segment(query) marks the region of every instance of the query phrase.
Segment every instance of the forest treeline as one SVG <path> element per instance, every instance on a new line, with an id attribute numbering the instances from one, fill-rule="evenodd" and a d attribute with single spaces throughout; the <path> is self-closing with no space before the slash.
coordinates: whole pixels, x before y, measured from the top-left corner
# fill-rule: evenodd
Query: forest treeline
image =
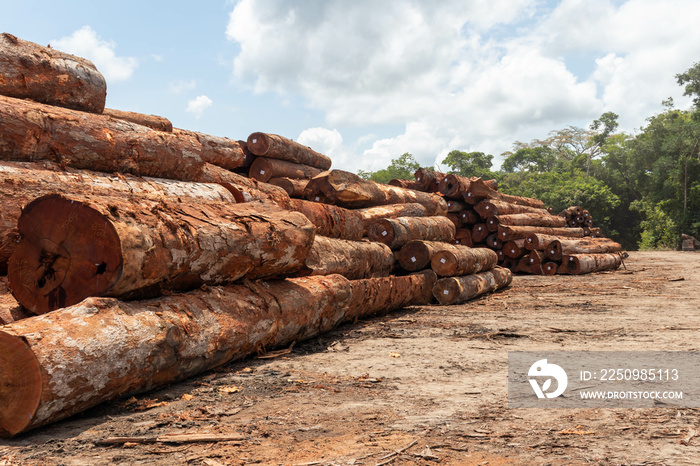
<path id="1" fill-rule="evenodd" d="M 503 154 L 505 159 L 499 170 L 493 170 L 493 155 L 477 152 L 451 151 L 438 166 L 438 170 L 465 176 L 479 176 L 498 180 L 500 191 L 520 196 L 540 198 L 557 213 L 571 205 L 579 205 L 591 211 L 596 226 L 602 228 L 605 235 L 618 241 L 627 249 L 676 249 L 680 247 L 680 234 L 700 237 L 700 62 L 676 76 L 678 84 L 684 87 L 684 94 L 693 97 L 693 105 L 687 111 L 676 108 L 671 98 L 663 102 L 664 111 L 647 119 L 645 125 L 636 136 L 618 131 L 617 114 L 608 111 L 585 128 L 572 126 L 552 131 L 545 139 L 537 139 L 528 143 L 514 142 L 512 150 Z M 420 166 L 409 152 L 394 159 L 387 168 L 375 172 L 359 171 L 361 177 L 385 183 L 394 178 L 413 179 L 413 174 Z"/>

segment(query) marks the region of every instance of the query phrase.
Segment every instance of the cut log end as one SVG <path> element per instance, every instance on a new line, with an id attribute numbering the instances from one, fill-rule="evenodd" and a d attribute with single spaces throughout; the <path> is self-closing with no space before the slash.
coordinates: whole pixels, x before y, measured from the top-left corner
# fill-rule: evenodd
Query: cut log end
<path id="1" fill-rule="evenodd" d="M 251 134 L 248 138 L 246 142 L 247 148 L 254 154 L 260 156 L 264 155 L 268 152 L 270 145 L 266 134 L 261 132 L 256 132 Z"/>
<path id="2" fill-rule="evenodd" d="M 431 250 L 424 242 L 418 241 L 411 241 L 402 247 L 398 254 L 398 260 L 402 268 L 410 272 L 422 270 L 430 265 L 431 257 Z"/>
<path id="3" fill-rule="evenodd" d="M 42 380 L 39 362 L 27 343 L 22 338 L 16 337 L 4 332 L 0 332 L 0 381 L 0 437 L 11 437 L 26 429 L 35 414 L 40 401 L 42 390 Z"/>
<path id="4" fill-rule="evenodd" d="M 391 223 L 385 220 L 379 220 L 372 223 L 369 227 L 368 234 L 368 238 L 372 241 L 380 242 L 390 246 L 394 242 L 395 236 L 395 232 L 393 228 Z"/>
<path id="5" fill-rule="evenodd" d="M 114 284 L 121 274 L 122 266 L 121 241 L 112 224 L 99 212 L 85 204 L 73 201 L 58 195 L 47 195 L 39 198 L 27 205 L 18 224 L 18 228 L 22 236 L 8 264 L 8 277 L 12 293 L 20 304 L 35 314 L 41 314 L 78 303 L 88 296 L 100 295 Z"/>

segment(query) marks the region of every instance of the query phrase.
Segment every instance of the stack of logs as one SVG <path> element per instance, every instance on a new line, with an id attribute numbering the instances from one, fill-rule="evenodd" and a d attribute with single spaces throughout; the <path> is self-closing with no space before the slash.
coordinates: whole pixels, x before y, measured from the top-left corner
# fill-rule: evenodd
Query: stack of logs
<path id="1" fill-rule="evenodd" d="M 475 248 L 484 247 L 492 249 L 498 255 L 498 264 L 513 271 L 543 275 L 564 274 L 582 274 L 619 268 L 622 263 L 621 245 L 603 236 L 600 229 L 592 227 L 592 218 L 589 212 L 577 206 L 566 209 L 559 215 L 553 215 L 541 200 L 510 195 L 498 191 L 495 180 L 484 181 L 480 178 L 467 178 L 452 174 L 445 174 L 422 168 L 415 172 L 414 188 L 422 191 L 440 193 L 447 201 L 448 211 L 447 216 L 456 228 L 455 243 Z M 408 180 L 392 180 L 392 184 L 408 183 Z"/>
<path id="2" fill-rule="evenodd" d="M 203 372 L 238 358 L 312 337 L 346 321 L 407 306 L 463 301 L 510 284 L 511 271 L 496 266 L 493 251 L 454 245 L 455 228 L 442 195 L 373 183 L 330 167 L 330 158 L 283 137 L 255 132 L 244 142 L 175 128 L 163 117 L 105 109 L 106 82 L 91 62 L 5 34 L 0 34 L 0 266 L 0 298 L 0 386 L 0 436 L 12 436 L 61 419 L 110 399 L 148 390 Z M 431 267 L 398 267 L 395 257 L 418 242 L 429 249 Z"/>

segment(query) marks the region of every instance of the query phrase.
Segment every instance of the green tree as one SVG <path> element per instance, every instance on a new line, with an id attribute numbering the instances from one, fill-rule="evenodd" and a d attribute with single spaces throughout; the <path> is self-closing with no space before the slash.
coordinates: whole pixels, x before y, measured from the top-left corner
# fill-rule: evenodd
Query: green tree
<path id="1" fill-rule="evenodd" d="M 488 155 L 482 152 L 467 152 L 452 150 L 442 162 L 450 168 L 449 173 L 467 177 L 487 177 L 491 175 L 491 171 L 493 155 Z"/>
<path id="2" fill-rule="evenodd" d="M 536 147 L 528 147 L 519 149 L 514 153 L 508 154 L 500 169 L 507 173 L 519 172 L 522 171 L 534 173 L 541 173 L 553 171 L 557 164 L 557 158 L 556 154 L 552 148 L 548 146 L 540 146 Z"/>
<path id="3" fill-rule="evenodd" d="M 676 74 L 677 83 L 682 86 L 685 84 L 684 95 L 693 97 L 693 101 L 696 108 L 700 108 L 700 62 L 694 64 L 690 69 L 683 73 Z"/>
<path id="4" fill-rule="evenodd" d="M 397 158 L 393 159 L 388 167 L 375 172 L 360 170 L 357 173 L 360 177 L 381 183 L 387 183 L 393 179 L 414 179 L 414 172 L 420 168 L 420 164 L 415 159 L 413 155 L 409 153 L 405 153 Z"/>

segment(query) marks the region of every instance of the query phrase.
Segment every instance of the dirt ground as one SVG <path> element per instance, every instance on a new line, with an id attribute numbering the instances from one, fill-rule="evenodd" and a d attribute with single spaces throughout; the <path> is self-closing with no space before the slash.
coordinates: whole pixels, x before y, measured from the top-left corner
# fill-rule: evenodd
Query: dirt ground
<path id="1" fill-rule="evenodd" d="M 699 254 L 687 252 L 633 252 L 619 271 L 581 276 L 517 276 L 508 289 L 461 305 L 416 307 L 338 328 L 332 332 L 294 346 L 291 351 L 273 358 L 250 358 L 154 392 L 105 404 L 72 418 L 14 439 L 0 441 L 0 465 L 152 464 L 157 465 L 283 464 L 304 465 L 462 464 L 467 465 L 538 464 L 615 464 L 658 465 L 698 464 L 700 457 L 699 410 L 662 405 L 648 409 L 509 409 L 507 397 L 507 359 L 509 351 L 574 350 L 698 350 L 700 323 Z M 99 441 L 113 437 L 155 438 L 171 433 L 214 434 L 220 438 L 198 443 L 132 442 L 119 445 L 102 445 Z"/>

